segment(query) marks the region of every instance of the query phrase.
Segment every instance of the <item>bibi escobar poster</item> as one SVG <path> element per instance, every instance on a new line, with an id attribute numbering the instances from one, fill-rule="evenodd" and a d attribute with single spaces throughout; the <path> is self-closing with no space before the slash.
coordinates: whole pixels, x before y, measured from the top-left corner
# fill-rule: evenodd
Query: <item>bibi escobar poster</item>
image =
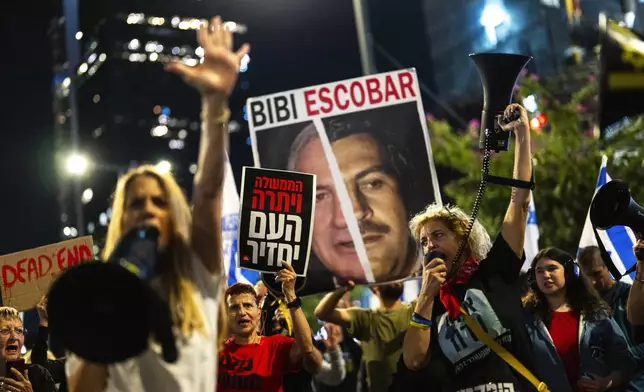
<path id="1" fill-rule="evenodd" d="M 416 245 L 408 228 L 408 220 L 430 203 L 441 200 L 431 152 L 430 142 L 415 69 L 407 69 L 315 86 L 249 99 L 247 105 L 254 160 L 257 167 L 312 174 L 316 175 L 314 218 L 312 230 L 311 253 L 306 275 L 297 286 L 299 296 L 329 291 L 349 280 L 361 285 L 402 280 L 413 276 L 420 264 Z M 262 276 L 267 285 L 279 292 L 279 285 L 275 285 L 271 275 Z"/>

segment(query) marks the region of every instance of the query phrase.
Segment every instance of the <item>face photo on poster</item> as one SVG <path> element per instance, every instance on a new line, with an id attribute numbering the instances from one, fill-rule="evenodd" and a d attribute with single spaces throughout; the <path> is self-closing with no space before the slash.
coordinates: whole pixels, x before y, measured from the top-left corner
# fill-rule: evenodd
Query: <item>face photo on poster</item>
<path id="1" fill-rule="evenodd" d="M 312 215 L 315 203 L 314 191 L 316 182 L 314 175 L 286 171 L 244 167 L 242 177 L 241 209 L 239 227 L 239 267 L 260 272 L 274 274 L 283 268 L 283 261 L 291 264 L 297 276 L 306 277 L 310 251 L 312 224 Z"/>
<path id="2" fill-rule="evenodd" d="M 251 135 L 256 165 L 264 167 L 316 174 L 315 204 L 311 259 L 302 295 L 330 290 L 348 280 L 361 284 L 391 282 L 411 277 L 419 265 L 418 250 L 408 228 L 408 220 L 430 203 L 441 201 L 415 72 L 411 69 L 393 72 L 302 89 L 249 100 Z"/>

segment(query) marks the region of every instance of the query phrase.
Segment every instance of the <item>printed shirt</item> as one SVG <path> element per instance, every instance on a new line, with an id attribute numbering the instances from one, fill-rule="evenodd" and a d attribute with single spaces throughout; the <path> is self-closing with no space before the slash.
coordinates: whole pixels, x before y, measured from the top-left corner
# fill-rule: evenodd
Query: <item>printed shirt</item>
<path id="1" fill-rule="evenodd" d="M 437 300 L 434 304 L 433 317 L 434 324 L 431 331 L 430 360 L 426 367 L 418 372 L 413 372 L 406 368 L 401 356 L 391 391 L 409 391 L 412 387 L 419 391 L 462 392 L 506 392 L 533 391 L 532 386 L 474 335 L 460 315 L 454 321 L 449 318 L 441 302 Z M 490 252 L 473 276 L 467 287 L 455 287 L 463 307 L 486 332 L 534 373 L 534 359 L 530 350 L 530 342 L 524 323 L 522 306 L 520 300 L 519 272 L 523 263 L 499 234 Z"/>
<path id="2" fill-rule="evenodd" d="M 231 339 L 225 344 L 224 348 L 219 354 L 219 368 L 217 388 L 217 392 L 251 392 L 255 391 L 270 392 L 283 392 L 283 376 L 297 369 L 291 364 L 290 353 L 291 348 L 295 342 L 293 338 L 276 335 L 262 336 L 259 344 L 236 345 Z"/>

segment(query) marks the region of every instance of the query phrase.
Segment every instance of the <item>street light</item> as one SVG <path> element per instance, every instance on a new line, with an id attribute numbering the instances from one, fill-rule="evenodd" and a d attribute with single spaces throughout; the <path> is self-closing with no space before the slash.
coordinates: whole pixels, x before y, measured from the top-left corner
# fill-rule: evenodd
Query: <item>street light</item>
<path id="1" fill-rule="evenodd" d="M 172 166 L 170 162 L 166 160 L 162 160 L 156 165 L 156 169 L 162 174 L 166 174 L 170 172 L 172 168 Z"/>
<path id="2" fill-rule="evenodd" d="M 83 156 L 79 154 L 72 154 L 67 158 L 65 166 L 67 173 L 76 176 L 80 176 L 86 173 L 89 167 L 89 161 Z"/>

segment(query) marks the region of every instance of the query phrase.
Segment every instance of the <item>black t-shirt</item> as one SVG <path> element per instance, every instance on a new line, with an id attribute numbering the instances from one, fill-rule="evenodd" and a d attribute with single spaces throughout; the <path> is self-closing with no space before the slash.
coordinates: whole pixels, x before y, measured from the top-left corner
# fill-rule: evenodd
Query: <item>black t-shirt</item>
<path id="1" fill-rule="evenodd" d="M 345 363 L 345 368 L 346 374 L 344 379 L 340 385 L 336 386 L 331 386 L 316 382 L 316 392 L 354 392 L 357 390 L 358 382 L 358 377 L 360 373 L 360 368 L 362 357 L 362 350 L 359 344 L 353 339 L 345 329 L 343 329 L 343 335 L 344 337 L 339 345 L 342 352 Z M 326 350 L 326 348 L 321 340 L 316 340 L 314 343 L 317 349 L 324 354 Z"/>
<path id="2" fill-rule="evenodd" d="M 471 332 L 460 315 L 453 321 L 449 319 L 440 300 L 436 298 L 432 317 L 433 325 L 431 330 L 430 359 L 426 367 L 416 373 L 407 369 L 401 357 L 390 391 L 405 392 L 412 390 L 427 390 L 443 392 L 476 392 L 480 391 L 521 392 L 534 391 L 532 385 L 512 369 L 509 365 L 493 352 Z M 482 261 L 479 268 L 472 277 L 468 285 L 455 288 L 465 309 L 484 330 L 517 358 L 520 362 L 534 373 L 535 363 L 530 347 L 531 343 L 525 327 L 520 294 L 519 272 L 523 262 L 512 250 L 500 233 L 486 259 Z"/>

